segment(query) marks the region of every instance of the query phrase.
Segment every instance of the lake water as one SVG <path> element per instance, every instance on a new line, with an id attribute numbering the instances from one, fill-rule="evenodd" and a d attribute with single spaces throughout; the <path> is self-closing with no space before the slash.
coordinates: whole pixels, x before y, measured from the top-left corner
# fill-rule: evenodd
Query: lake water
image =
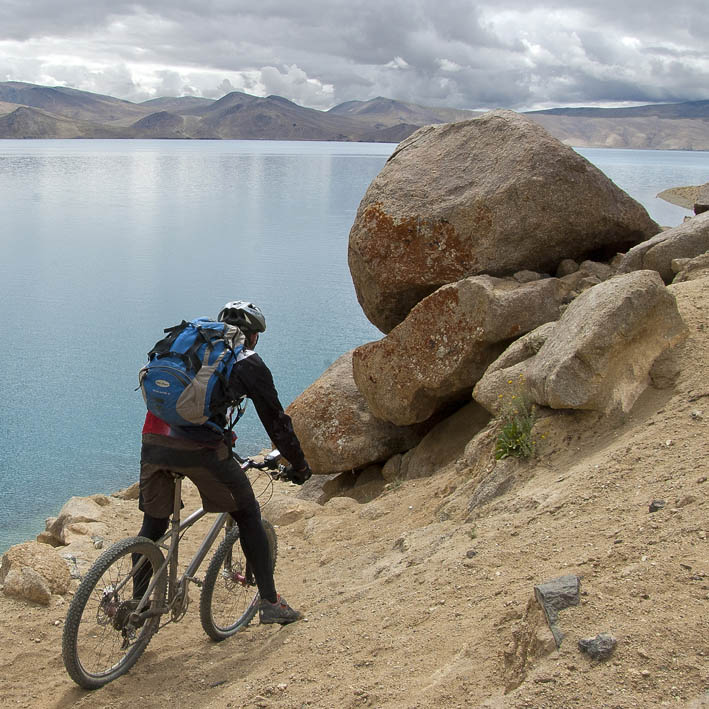
<path id="1" fill-rule="evenodd" d="M 258 303 L 267 315 L 268 329 L 258 349 L 271 368 L 285 406 L 342 353 L 381 334 L 360 313 L 347 267 L 347 238 L 360 198 L 395 146 L 382 144 L 232 141 L 4 141 L 0 141 L 0 314 L 3 342 L 0 358 L 0 553 L 12 544 L 35 536 L 70 496 L 114 491 L 135 482 L 144 406 L 135 379 L 149 349 L 165 327 L 186 318 L 216 314 L 225 301 L 244 297 Z M 654 219 L 664 225 L 677 225 L 688 212 L 654 198 L 663 188 L 709 181 L 709 153 L 583 149 L 579 151 L 647 207 Z M 268 443 L 252 408 L 239 425 L 240 452 L 253 453 Z"/>

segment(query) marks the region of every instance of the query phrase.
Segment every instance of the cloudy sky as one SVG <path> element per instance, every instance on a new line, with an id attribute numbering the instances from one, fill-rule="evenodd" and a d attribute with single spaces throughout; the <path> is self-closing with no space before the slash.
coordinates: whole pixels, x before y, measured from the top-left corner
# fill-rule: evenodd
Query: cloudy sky
<path id="1" fill-rule="evenodd" d="M 326 109 L 344 101 L 382 96 L 434 106 L 529 109 L 562 105 L 607 105 L 709 99 L 709 14 L 705 0 L 488 0 L 480 3 L 467 0 L 337 0 L 185 0 L 129 2 L 125 0 L 0 0 L 0 81 L 14 80 L 49 85 L 63 85 L 137 101 L 159 96 L 194 95 L 217 98 L 235 89 L 258 95 L 277 94 L 312 108 Z"/>

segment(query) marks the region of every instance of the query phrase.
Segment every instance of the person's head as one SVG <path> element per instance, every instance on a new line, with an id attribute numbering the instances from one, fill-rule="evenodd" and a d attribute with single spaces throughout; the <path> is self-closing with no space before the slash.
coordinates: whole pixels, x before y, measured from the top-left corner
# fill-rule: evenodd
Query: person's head
<path id="1" fill-rule="evenodd" d="M 260 333 L 266 331 L 266 323 L 265 318 L 261 310 L 255 304 L 243 300 L 229 302 L 223 307 L 218 316 L 218 321 L 233 325 L 239 328 L 245 334 L 247 346 L 252 349 L 256 345 Z"/>

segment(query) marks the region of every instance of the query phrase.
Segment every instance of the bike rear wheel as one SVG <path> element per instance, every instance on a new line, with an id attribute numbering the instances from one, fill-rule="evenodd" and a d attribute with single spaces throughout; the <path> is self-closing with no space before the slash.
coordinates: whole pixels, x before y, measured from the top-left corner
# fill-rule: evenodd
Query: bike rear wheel
<path id="1" fill-rule="evenodd" d="M 239 529 L 235 526 L 230 530 L 212 557 L 206 573 L 200 600 L 200 618 L 204 631 L 214 640 L 219 641 L 231 636 L 249 624 L 258 609 L 260 598 L 254 577 L 245 559 L 239 540 Z M 275 568 L 277 553 L 277 539 L 275 529 L 267 520 L 261 520 L 268 539 L 272 569 Z"/>
<path id="2" fill-rule="evenodd" d="M 147 563 L 153 575 L 159 570 L 164 560 L 163 554 L 155 543 L 143 537 L 133 537 L 119 541 L 108 549 L 93 565 L 80 584 L 69 607 L 63 633 L 62 654 L 67 672 L 77 684 L 87 689 L 97 689 L 128 671 L 142 654 L 159 625 L 160 616 L 150 617 L 136 627 L 130 622 L 130 615 L 136 604 L 131 604 L 133 592 L 133 554 L 139 555 L 143 565 Z M 166 574 L 162 573 L 150 597 L 154 606 L 163 607 L 166 585 Z"/>

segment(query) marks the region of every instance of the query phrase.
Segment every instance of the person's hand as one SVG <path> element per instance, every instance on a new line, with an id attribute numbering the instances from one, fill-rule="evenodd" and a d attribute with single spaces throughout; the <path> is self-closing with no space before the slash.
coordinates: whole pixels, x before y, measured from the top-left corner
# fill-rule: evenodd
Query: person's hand
<path id="1" fill-rule="evenodd" d="M 291 465 L 287 466 L 284 472 L 284 477 L 295 484 L 302 485 L 312 476 L 312 472 L 307 464 L 301 469 L 297 470 Z"/>

